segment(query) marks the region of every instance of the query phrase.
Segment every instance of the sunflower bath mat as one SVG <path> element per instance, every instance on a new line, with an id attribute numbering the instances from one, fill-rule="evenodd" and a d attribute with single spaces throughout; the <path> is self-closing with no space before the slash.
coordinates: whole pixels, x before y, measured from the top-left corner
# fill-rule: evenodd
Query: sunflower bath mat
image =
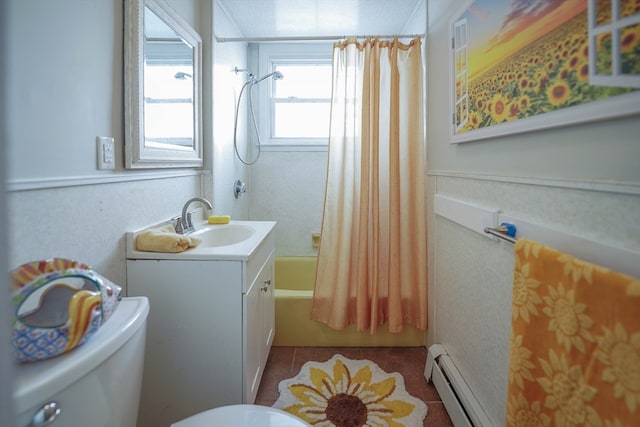
<path id="1" fill-rule="evenodd" d="M 368 360 L 351 360 L 337 354 L 325 362 L 307 362 L 296 377 L 281 381 L 278 386 L 280 395 L 273 406 L 293 414 L 314 426 L 323 427 L 421 427 L 427 412 L 427 407 L 425 403 L 407 393 L 402 375 L 395 373 L 388 373 L 379 368 L 376 364 Z"/>

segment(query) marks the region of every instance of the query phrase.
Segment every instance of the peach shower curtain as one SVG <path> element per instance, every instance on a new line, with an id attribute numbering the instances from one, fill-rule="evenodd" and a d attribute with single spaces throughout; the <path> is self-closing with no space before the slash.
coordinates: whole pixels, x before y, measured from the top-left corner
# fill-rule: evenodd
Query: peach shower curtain
<path id="1" fill-rule="evenodd" d="M 311 319 L 323 322 L 335 329 L 343 329 L 354 323 L 358 330 L 374 333 L 386 321 L 390 332 L 401 332 L 405 324 L 424 330 L 427 325 L 427 277 L 423 91 L 421 41 L 418 36 L 406 45 L 397 41 L 366 40 L 360 44 L 354 38 L 334 45 L 333 64 L 333 87 L 328 166 L 325 199 Z"/>

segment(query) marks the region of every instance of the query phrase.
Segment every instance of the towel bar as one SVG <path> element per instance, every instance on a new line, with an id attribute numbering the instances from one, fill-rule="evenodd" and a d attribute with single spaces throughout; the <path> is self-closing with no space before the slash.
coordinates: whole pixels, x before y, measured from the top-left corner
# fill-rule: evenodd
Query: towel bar
<path id="1" fill-rule="evenodd" d="M 516 232 L 516 227 L 512 224 L 507 223 L 503 223 L 499 226 L 494 228 L 488 227 L 484 227 L 484 232 L 490 234 L 508 242 L 515 244 L 516 240 L 515 236 Z"/>

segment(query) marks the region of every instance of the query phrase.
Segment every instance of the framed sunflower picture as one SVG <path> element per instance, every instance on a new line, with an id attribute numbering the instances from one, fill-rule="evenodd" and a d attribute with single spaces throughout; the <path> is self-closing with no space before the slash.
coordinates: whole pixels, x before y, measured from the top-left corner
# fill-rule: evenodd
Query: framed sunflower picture
<path id="1" fill-rule="evenodd" d="M 636 114 L 640 112 L 640 0 L 474 0 L 451 22 L 451 109 L 452 122 L 451 143 L 457 143 Z"/>

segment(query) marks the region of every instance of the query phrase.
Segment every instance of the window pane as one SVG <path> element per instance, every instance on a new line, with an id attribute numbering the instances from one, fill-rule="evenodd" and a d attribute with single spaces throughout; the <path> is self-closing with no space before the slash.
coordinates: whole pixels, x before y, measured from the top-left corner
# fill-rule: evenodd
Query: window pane
<path id="1" fill-rule="evenodd" d="M 192 69 L 186 66 L 176 65 L 146 65 L 144 87 L 145 106 L 144 123 L 146 143 L 167 143 L 179 145 L 191 146 L 193 142 L 193 103 L 192 99 L 193 93 Z"/>
<path id="2" fill-rule="evenodd" d="M 612 36 L 611 32 L 605 32 L 600 34 L 596 38 L 596 74 L 601 75 L 612 75 Z"/>
<path id="3" fill-rule="evenodd" d="M 284 76 L 284 79 L 274 81 L 276 98 L 324 98 L 328 99 L 331 97 L 332 75 L 332 68 L 331 64 L 288 65 L 276 64 L 274 69 L 281 72 Z"/>
<path id="4" fill-rule="evenodd" d="M 170 143 L 174 144 L 191 146 L 193 142 L 193 109 L 192 104 L 186 103 L 145 103 L 144 125 L 145 129 L 145 136 L 147 140 Z"/>
<path id="5" fill-rule="evenodd" d="M 620 18 L 636 15 L 636 14 L 640 13 L 639 6 L 636 1 L 632 0 L 622 0 L 618 3 L 620 3 L 620 9 L 619 14 Z"/>
<path id="6" fill-rule="evenodd" d="M 611 16 L 612 9 L 612 5 L 611 0 L 596 0 L 597 13 L 596 14 L 596 26 L 611 23 L 612 14 Z"/>
<path id="7" fill-rule="evenodd" d="M 621 74 L 640 75 L 640 24 L 636 24 L 631 26 L 623 27 L 621 31 L 620 41 L 621 61 Z"/>
<path id="8" fill-rule="evenodd" d="M 275 120 L 274 133 L 273 137 L 278 138 L 328 138 L 329 132 L 330 103 L 307 103 L 287 102 L 287 103 L 275 103 Z"/>
<path id="9" fill-rule="evenodd" d="M 190 67 L 169 65 L 167 66 L 145 66 L 144 71 L 144 94 L 145 98 L 162 99 L 192 99 L 193 83 L 191 76 L 193 72 Z"/>

